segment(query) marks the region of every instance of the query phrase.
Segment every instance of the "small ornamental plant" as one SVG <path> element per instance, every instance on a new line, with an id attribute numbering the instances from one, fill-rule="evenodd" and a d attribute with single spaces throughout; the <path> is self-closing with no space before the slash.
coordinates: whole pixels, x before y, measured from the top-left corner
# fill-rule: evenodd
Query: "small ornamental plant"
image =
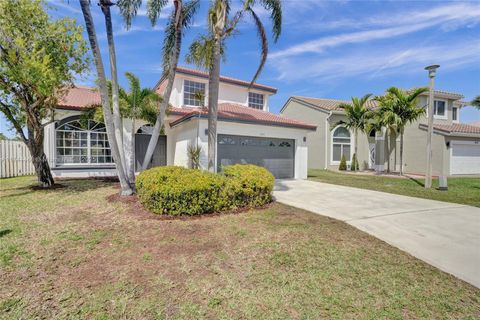
<path id="1" fill-rule="evenodd" d="M 351 170 L 352 171 L 358 171 L 359 169 L 359 165 L 356 153 L 354 153 L 352 157 Z"/>
<path id="2" fill-rule="evenodd" d="M 146 209 L 157 214 L 178 215 L 196 215 L 241 208 L 252 208 L 262 206 L 271 202 L 274 183 L 274 176 L 265 168 L 252 165 L 235 165 L 224 167 L 223 172 L 218 174 L 200 170 L 174 166 L 156 167 L 140 173 L 136 183 L 139 200 Z"/>
<path id="3" fill-rule="evenodd" d="M 342 155 L 341 160 L 339 166 L 339 170 L 343 171 L 347 170 L 347 164 L 346 160 L 345 155 Z"/>

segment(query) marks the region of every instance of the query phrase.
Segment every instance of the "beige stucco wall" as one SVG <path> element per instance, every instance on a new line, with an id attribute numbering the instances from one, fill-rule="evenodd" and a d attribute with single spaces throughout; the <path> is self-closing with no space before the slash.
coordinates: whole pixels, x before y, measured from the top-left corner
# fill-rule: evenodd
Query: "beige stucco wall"
<path id="1" fill-rule="evenodd" d="M 326 165 L 325 158 L 325 142 L 324 144 L 326 133 L 326 120 L 329 115 L 327 112 L 323 112 L 313 108 L 306 106 L 295 101 L 290 101 L 286 108 L 283 110 L 282 115 L 286 116 L 286 117 L 302 121 L 306 123 L 312 124 L 317 126 L 316 131 L 309 132 L 307 136 L 308 158 L 308 169 L 324 169 Z"/>
<path id="2" fill-rule="evenodd" d="M 311 124 L 317 125 L 316 131 L 309 134 L 307 138 L 308 154 L 308 169 L 330 169 L 334 170 L 338 169 L 338 163 L 332 163 L 331 153 L 332 147 L 331 141 L 333 130 L 338 123 L 345 120 L 345 116 L 340 114 L 331 114 L 328 112 L 299 103 L 296 101 L 290 100 L 282 112 L 284 116 Z M 368 146 L 369 140 L 365 133 L 358 132 L 358 155 L 359 163 L 362 169 L 368 167 L 369 151 Z M 352 145 L 351 153 L 353 156 L 354 150 L 354 136 L 351 132 Z"/>

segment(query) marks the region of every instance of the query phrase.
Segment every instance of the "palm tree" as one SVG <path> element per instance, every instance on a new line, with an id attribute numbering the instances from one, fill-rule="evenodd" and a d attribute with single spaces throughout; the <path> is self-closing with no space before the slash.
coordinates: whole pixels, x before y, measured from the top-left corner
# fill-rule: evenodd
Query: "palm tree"
<path id="1" fill-rule="evenodd" d="M 121 107 L 124 112 L 124 118 L 130 118 L 132 122 L 130 135 L 130 145 L 125 148 L 125 152 L 130 154 L 125 158 L 129 159 L 127 174 L 130 183 L 133 185 L 135 178 L 134 153 L 135 153 L 135 133 L 134 131 L 136 119 L 142 119 L 152 124 L 156 123 L 157 113 L 157 105 L 164 100 L 155 91 L 149 88 L 141 88 L 139 79 L 133 74 L 128 72 L 124 75 L 127 77 L 129 84 L 129 90 L 128 92 L 120 88 L 119 93 Z"/>
<path id="2" fill-rule="evenodd" d="M 367 108 L 366 103 L 372 94 L 367 94 L 361 98 L 355 97 L 351 98 L 352 103 L 343 103 L 338 106 L 345 111 L 345 115 L 347 120 L 342 122 L 347 128 L 354 131 L 354 155 L 352 158 L 356 159 L 358 156 L 358 131 L 366 132 L 369 125 L 369 121 L 372 117 L 372 112 Z M 353 164 L 355 168 L 355 171 L 359 169 L 356 164 Z"/>
<path id="3" fill-rule="evenodd" d="M 477 96 L 471 101 L 471 105 L 475 107 L 479 110 L 480 110 L 480 95 L 478 96 Z"/>
<path id="4" fill-rule="evenodd" d="M 403 156 L 404 132 L 406 125 L 415 121 L 425 114 L 426 108 L 418 107 L 417 102 L 419 95 L 429 90 L 426 88 L 419 88 L 409 91 L 404 91 L 395 87 L 392 87 L 387 90 L 385 97 L 379 99 L 380 104 L 379 109 L 379 114 L 381 115 L 383 123 L 400 134 L 400 175 L 403 175 Z"/>
<path id="5" fill-rule="evenodd" d="M 165 36 L 162 50 L 163 78 L 167 78 L 167 85 L 163 94 L 163 101 L 160 103 L 158 115 L 153 129 L 142 166 L 142 170 L 147 169 L 153 155 L 161 130 L 173 87 L 176 69 L 180 53 L 183 30 L 191 25 L 194 16 L 199 6 L 199 0 L 193 0 L 184 4 L 182 0 L 173 0 L 174 8 L 169 18 L 165 31 Z M 130 26 L 132 20 L 136 15 L 142 1 L 140 0 L 121 0 L 117 3 L 128 27 Z M 155 25 L 163 8 L 170 2 L 166 0 L 149 0 L 147 3 L 147 13 L 152 25 Z"/>
<path id="6" fill-rule="evenodd" d="M 139 78 L 132 73 L 126 71 L 125 75 L 129 83 L 129 92 L 119 86 L 119 104 L 120 114 L 122 119 L 130 119 L 132 129 L 130 139 L 130 144 L 124 144 L 125 159 L 127 160 L 126 166 L 127 178 L 133 189 L 135 181 L 134 154 L 135 147 L 134 144 L 134 136 L 135 120 L 139 119 L 143 120 L 152 125 L 156 122 L 158 112 L 157 107 L 164 99 L 152 89 L 148 88 L 141 88 Z M 88 119 L 92 119 L 98 122 L 102 122 L 104 118 L 103 111 L 100 105 L 93 108 L 88 109 L 83 112 L 80 122 L 86 124 Z M 107 81 L 107 85 L 110 98 L 113 93 L 111 81 Z"/>
<path id="7" fill-rule="evenodd" d="M 99 0 L 99 4 L 105 17 L 106 32 L 109 51 L 110 68 L 111 72 L 112 100 L 113 118 L 115 130 L 115 136 L 120 152 L 120 159 L 125 170 L 127 170 L 127 164 L 123 145 L 122 124 L 119 102 L 119 88 L 117 71 L 116 56 L 113 34 L 111 12 L 110 7 L 114 5 L 110 0 Z"/>
<path id="8" fill-rule="evenodd" d="M 108 92 L 107 82 L 102 59 L 94 25 L 90 9 L 90 0 L 79 0 L 86 26 L 87 32 L 95 63 L 99 82 L 99 89 L 101 97 L 102 107 L 107 134 L 108 139 L 114 161 L 116 166 L 117 172 L 121 187 L 121 195 L 130 195 L 134 192 L 127 180 L 124 164 L 120 155 L 120 151 L 116 136 L 116 129 L 113 120 L 113 116 L 110 107 L 110 98 Z"/>
<path id="9" fill-rule="evenodd" d="M 190 46 L 189 54 L 187 57 L 187 62 L 195 64 L 208 70 L 209 74 L 208 95 L 208 169 L 213 172 L 217 171 L 214 165 L 216 156 L 217 126 L 218 102 L 220 70 L 220 63 L 225 47 L 225 41 L 230 35 L 234 34 L 238 23 L 244 15 L 248 15 L 253 19 L 261 44 L 261 56 L 260 63 L 252 80 L 251 85 L 255 82 L 262 70 L 267 58 L 268 52 L 268 43 L 265 29 L 261 20 L 253 8 L 256 0 L 244 0 L 242 8 L 235 13 L 231 19 L 229 17 L 231 0 L 213 0 L 208 15 L 208 22 L 209 30 L 207 36 L 203 35 Z M 276 42 L 281 32 L 282 13 L 280 0 L 261 0 L 257 2 L 269 12 L 272 23 L 274 41 Z"/>

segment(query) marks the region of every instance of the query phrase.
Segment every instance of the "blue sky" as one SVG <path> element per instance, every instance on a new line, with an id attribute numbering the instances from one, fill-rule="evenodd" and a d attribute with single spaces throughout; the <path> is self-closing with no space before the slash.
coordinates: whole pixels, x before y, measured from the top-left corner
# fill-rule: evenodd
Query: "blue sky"
<path id="1" fill-rule="evenodd" d="M 271 98 L 270 105 L 271 111 L 278 112 L 290 95 L 343 99 L 348 99 L 352 96 L 361 96 L 367 93 L 381 94 L 390 86 L 405 88 L 428 85 L 428 78 L 424 66 L 435 63 L 441 65 L 437 74 L 436 89 L 462 93 L 468 102 L 480 92 L 480 2 L 409 1 L 347 1 L 291 0 L 283 2 L 283 22 L 282 33 L 278 42 L 274 43 L 270 36 L 270 52 L 267 64 L 258 82 L 277 87 L 279 92 Z M 126 85 L 123 75 L 127 70 L 140 76 L 142 86 L 153 86 L 160 77 L 161 53 L 164 26 L 172 5 L 165 9 L 155 28 L 151 26 L 145 14 L 145 8 L 141 9 L 130 30 L 126 30 L 117 10 L 113 10 L 118 67 L 122 85 Z M 251 20 L 245 19 L 240 26 L 239 33 L 227 41 L 227 61 L 222 64 L 222 74 L 247 80 L 251 79 L 257 67 L 260 52 L 258 39 Z M 206 14 L 210 1 L 203 0 L 192 27 L 187 31 L 183 43 L 181 65 L 187 66 L 183 57 L 188 46 L 197 35 L 206 32 Z M 77 1 L 51 0 L 50 5 L 55 9 L 50 11 L 53 18 L 68 16 L 77 19 L 77 24 L 85 24 Z M 96 0 L 92 0 L 92 10 L 104 57 L 104 63 L 108 68 L 108 60 L 103 16 Z M 467 107 L 461 111 L 461 122 L 480 121 L 480 111 Z M 92 71 L 77 80 L 79 84 L 92 85 L 95 79 L 93 64 Z M 258 12 L 270 32 L 269 14 L 259 7 Z M 12 137 L 3 116 L 0 120 L 0 131 Z M 232 0 L 234 10 L 239 7 L 239 1 Z"/>

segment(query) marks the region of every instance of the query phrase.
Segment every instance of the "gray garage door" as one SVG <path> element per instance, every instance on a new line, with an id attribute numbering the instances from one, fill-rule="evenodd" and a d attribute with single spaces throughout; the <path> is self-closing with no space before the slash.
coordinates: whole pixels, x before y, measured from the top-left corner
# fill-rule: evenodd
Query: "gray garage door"
<path id="1" fill-rule="evenodd" d="M 141 166 L 143 163 L 148 145 L 151 135 L 147 134 L 137 133 L 135 136 L 135 157 L 136 163 L 135 167 L 137 171 L 140 170 Z M 167 161 L 166 160 L 166 145 L 166 136 L 159 136 L 159 138 L 150 164 L 148 168 L 159 166 L 165 166 Z"/>
<path id="2" fill-rule="evenodd" d="M 218 158 L 217 162 L 219 171 L 224 166 L 235 164 L 253 164 L 265 167 L 277 178 L 294 178 L 294 140 L 290 139 L 284 139 L 227 135 L 218 135 Z"/>

